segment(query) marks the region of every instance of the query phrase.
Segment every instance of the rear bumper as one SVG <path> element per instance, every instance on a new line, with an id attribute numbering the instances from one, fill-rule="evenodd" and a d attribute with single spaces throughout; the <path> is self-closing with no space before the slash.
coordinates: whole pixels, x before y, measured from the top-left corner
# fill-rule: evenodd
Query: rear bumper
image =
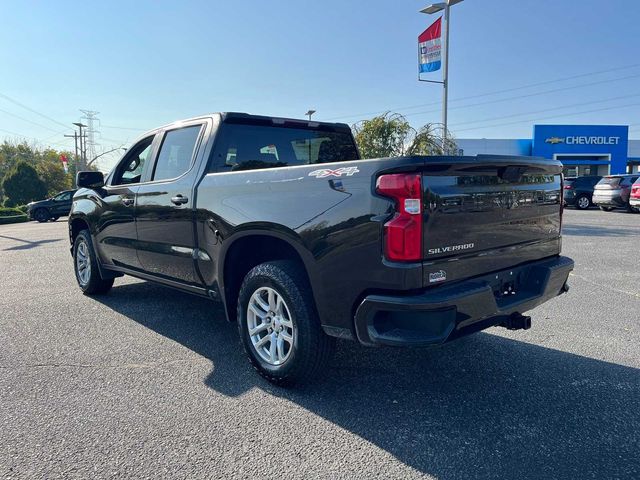
<path id="1" fill-rule="evenodd" d="M 568 257 L 557 256 L 547 259 L 528 263 L 520 266 L 448 285 L 427 289 L 420 293 L 409 295 L 369 295 L 360 303 L 355 315 L 355 329 L 359 342 L 368 345 L 424 346 L 440 344 L 452 339 L 505 322 L 512 316 L 526 312 L 567 290 L 566 281 L 575 263 Z M 503 294 L 510 288 L 513 293 Z"/>
<path id="2" fill-rule="evenodd" d="M 593 195 L 593 203 L 600 206 L 625 207 L 626 203 L 620 195 L 612 196 L 601 196 Z"/>
<path id="3" fill-rule="evenodd" d="M 629 202 L 631 206 L 636 207 L 640 207 L 640 198 L 630 198 Z"/>

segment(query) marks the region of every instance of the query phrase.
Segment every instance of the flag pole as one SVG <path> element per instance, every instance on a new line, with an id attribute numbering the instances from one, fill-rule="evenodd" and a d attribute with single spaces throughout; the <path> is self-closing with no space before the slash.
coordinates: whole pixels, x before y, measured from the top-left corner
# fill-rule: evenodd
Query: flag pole
<path id="1" fill-rule="evenodd" d="M 442 126 L 443 130 L 442 139 L 442 148 L 443 154 L 447 154 L 448 120 L 447 116 L 448 106 L 448 73 L 449 45 L 450 17 L 450 7 L 464 0 L 446 0 L 429 5 L 419 12 L 431 15 L 444 10 L 444 56 L 442 68 L 442 82 L 431 82 L 434 83 L 442 83 L 443 87 L 442 118 Z"/>
<path id="2" fill-rule="evenodd" d="M 445 31 L 444 46 L 443 80 L 443 100 L 442 121 L 443 125 L 442 144 L 442 151 L 445 156 L 447 153 L 447 131 L 448 120 L 447 116 L 448 100 L 448 69 L 449 47 L 449 35 L 450 9 L 449 0 L 445 0 L 444 17 L 444 27 Z"/>

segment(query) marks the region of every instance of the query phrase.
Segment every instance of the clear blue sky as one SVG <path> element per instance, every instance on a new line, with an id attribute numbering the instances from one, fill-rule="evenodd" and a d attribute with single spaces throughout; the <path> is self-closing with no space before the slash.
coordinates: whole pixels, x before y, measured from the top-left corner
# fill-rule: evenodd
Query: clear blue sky
<path id="1" fill-rule="evenodd" d="M 416 37 L 434 18 L 417 12 L 430 1 L 400 0 L 175 1 L 42 2 L 5 0 L 0 3 L 0 93 L 66 125 L 79 119 L 79 108 L 100 111 L 102 146 L 107 147 L 132 141 L 142 129 L 207 112 L 230 110 L 300 118 L 309 107 L 317 110 L 316 119 L 354 122 L 385 110 L 403 112 L 414 125 L 440 121 L 441 87 L 416 81 Z M 594 1 L 519 0 L 467 0 L 452 8 L 450 71 L 450 128 L 458 138 L 529 138 L 533 123 L 595 123 L 632 125 L 631 138 L 640 138 L 640 2 L 633 0 Z M 15 133 L 47 143 L 73 144 L 61 136 L 64 127 L 0 97 L 0 140 Z M 458 99 L 612 69 L 616 70 L 465 100 Z"/>

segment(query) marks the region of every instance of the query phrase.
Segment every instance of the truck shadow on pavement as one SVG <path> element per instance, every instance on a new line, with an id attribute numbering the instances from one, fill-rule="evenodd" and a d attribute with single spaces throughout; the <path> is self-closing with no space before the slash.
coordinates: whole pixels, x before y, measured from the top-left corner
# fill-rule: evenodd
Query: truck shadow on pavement
<path id="1" fill-rule="evenodd" d="M 37 247 L 44 244 L 52 243 L 62 241 L 62 239 L 47 239 L 35 241 L 27 240 L 8 236 L 4 235 L 0 235 L 0 239 L 1 238 L 17 242 L 20 242 L 20 245 L 13 246 L 8 248 L 5 248 L 4 251 L 26 250 Z"/>
<path id="2" fill-rule="evenodd" d="M 517 478 L 637 478 L 640 473 L 638 442 L 640 427 L 640 370 L 484 333 L 465 338 L 433 350 L 417 349 L 365 348 L 351 342 L 340 342 L 326 378 L 306 387 L 287 390 L 275 387 L 263 380 L 248 366 L 234 324 L 227 323 L 220 309 L 207 300 L 176 292 L 148 283 L 115 286 L 110 294 L 99 298 L 104 304 L 144 326 L 211 360 L 214 368 L 205 381 L 207 386 L 225 395 L 236 396 L 256 387 L 292 402 L 383 449 L 405 464 L 421 472 L 443 479 L 478 477 Z M 335 455 L 344 455 L 345 463 L 350 461 L 348 452 L 336 450 Z M 541 322 L 538 328 L 552 328 L 551 321 Z"/>
<path id="3" fill-rule="evenodd" d="M 570 236 L 580 236 L 591 237 L 595 236 L 604 237 L 614 237 L 637 236 L 639 232 L 631 227 L 627 228 L 614 228 L 610 226 L 586 225 L 578 225 L 575 224 L 571 225 L 564 225 L 562 228 L 562 234 Z"/>

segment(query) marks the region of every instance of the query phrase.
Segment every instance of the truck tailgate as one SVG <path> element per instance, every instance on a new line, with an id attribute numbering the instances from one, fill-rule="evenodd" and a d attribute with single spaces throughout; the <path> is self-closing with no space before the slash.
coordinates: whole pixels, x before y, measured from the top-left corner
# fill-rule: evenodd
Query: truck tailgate
<path id="1" fill-rule="evenodd" d="M 424 226 L 423 231 L 424 285 L 426 286 L 508 268 L 522 263 L 558 254 L 560 250 L 561 203 L 561 176 L 562 166 L 559 162 L 529 157 L 478 156 L 470 157 L 427 158 L 423 173 Z"/>

